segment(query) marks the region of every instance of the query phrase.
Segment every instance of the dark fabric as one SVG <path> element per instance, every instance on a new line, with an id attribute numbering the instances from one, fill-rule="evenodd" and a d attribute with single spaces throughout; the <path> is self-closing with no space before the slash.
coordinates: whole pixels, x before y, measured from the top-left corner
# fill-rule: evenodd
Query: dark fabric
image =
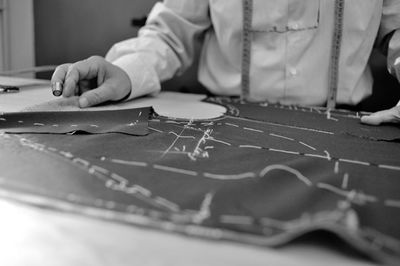
<path id="1" fill-rule="evenodd" d="M 250 119 L 257 120 L 284 125 L 303 127 L 310 130 L 324 131 L 336 134 L 348 135 L 363 138 L 367 138 L 372 140 L 395 141 L 400 140 L 400 125 L 389 124 L 380 126 L 380 127 L 361 124 L 359 120 L 361 113 L 351 112 L 344 110 L 335 110 L 330 112 L 329 119 L 325 108 L 302 107 L 279 105 L 274 105 L 263 103 L 251 103 L 241 104 L 240 99 L 234 98 L 208 98 L 207 101 L 227 106 L 231 115 Z M 307 115 L 302 114 L 307 112 Z"/>
<path id="2" fill-rule="evenodd" d="M 148 134 L 147 123 L 149 117 L 150 107 L 145 108 L 129 109 L 114 111 L 73 111 L 51 112 L 29 112 L 7 113 L 0 114 L 0 130 L 9 133 L 61 133 L 82 132 L 94 134 L 103 133 L 122 133 L 134 135 L 144 135 Z"/>
<path id="3" fill-rule="evenodd" d="M 330 121 L 322 110 L 304 109 L 236 102 L 229 99 L 208 99 L 226 105 L 231 114 L 211 121 L 185 121 L 168 119 L 154 116 L 149 122 L 149 133 L 146 137 L 121 134 L 79 135 L 26 134 L 0 134 L 1 195 L 34 204 L 136 224 L 213 239 L 225 239 L 259 245 L 277 246 L 307 233 L 321 229 L 332 232 L 348 242 L 356 249 L 378 260 L 394 264 L 400 262 L 400 143 L 385 141 L 395 139 L 400 132 L 396 125 L 370 128 L 360 125 L 356 114 L 344 112 L 335 113 Z M 40 200 L 26 199 L 24 195 L 39 196 Z"/>

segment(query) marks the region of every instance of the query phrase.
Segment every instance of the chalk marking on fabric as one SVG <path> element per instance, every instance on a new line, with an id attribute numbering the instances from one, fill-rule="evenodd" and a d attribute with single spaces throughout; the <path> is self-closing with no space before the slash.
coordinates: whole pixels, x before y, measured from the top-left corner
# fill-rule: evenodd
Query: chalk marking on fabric
<path id="1" fill-rule="evenodd" d="M 266 167 L 261 171 L 259 175 L 260 177 L 264 177 L 267 173 L 273 170 L 282 170 L 290 173 L 296 176 L 300 181 L 304 183 L 308 186 L 312 186 L 313 182 L 312 184 L 311 180 L 306 177 L 301 173 L 297 170 L 286 165 L 274 164 L 275 165 L 270 165 Z"/>
<path id="2" fill-rule="evenodd" d="M 282 124 L 271 122 L 263 121 L 259 121 L 259 123 L 276 126 L 287 128 L 295 129 L 317 133 L 332 135 L 336 135 L 332 132 L 326 131 L 314 129 L 297 126 L 293 126 Z M 232 119 L 240 120 L 245 121 L 258 122 L 251 119 L 239 117 L 232 117 Z"/>
<path id="3" fill-rule="evenodd" d="M 345 159 L 339 158 L 341 159 L 337 159 L 341 162 L 349 163 L 354 164 L 369 166 L 371 165 L 370 163 L 356 160 Z"/>
<path id="4" fill-rule="evenodd" d="M 325 150 L 324 152 L 326 155 L 326 159 L 329 161 L 331 161 L 332 157 L 331 159 L 331 156 L 329 152 Z"/>
<path id="5" fill-rule="evenodd" d="M 149 129 L 160 133 L 165 133 L 163 131 L 150 127 L 148 127 Z"/>
<path id="6" fill-rule="evenodd" d="M 129 181 L 123 177 L 115 173 L 111 173 L 110 177 L 119 182 L 123 184 L 127 184 Z"/>
<path id="7" fill-rule="evenodd" d="M 148 164 L 144 162 L 134 161 L 129 161 L 118 159 L 110 159 L 110 163 L 111 162 L 118 164 L 134 166 L 143 167 L 147 167 L 148 165 Z"/>
<path id="8" fill-rule="evenodd" d="M 201 145 L 206 143 L 207 139 L 209 139 L 212 132 L 212 129 L 209 129 L 208 127 L 208 129 L 204 131 L 203 135 L 199 140 L 196 145 L 193 151 L 194 152 L 189 152 L 188 155 L 190 159 L 196 161 L 197 158 L 199 157 L 208 158 L 208 152 L 203 152 L 203 151 L 200 147 Z"/>
<path id="9" fill-rule="evenodd" d="M 287 137 L 280 135 L 272 133 L 268 134 L 273 137 L 275 137 L 288 140 L 293 141 L 295 140 L 292 138 Z"/>
<path id="10" fill-rule="evenodd" d="M 400 167 L 399 166 L 383 165 L 378 165 L 379 168 L 391 170 L 398 171 L 400 171 Z"/>
<path id="11" fill-rule="evenodd" d="M 349 174 L 347 173 L 345 173 L 343 177 L 342 184 L 342 189 L 347 189 L 348 187 L 349 178 Z"/>
<path id="12" fill-rule="evenodd" d="M 160 197 L 156 197 L 154 198 L 155 202 L 156 202 L 161 205 L 172 211 L 177 212 L 181 211 L 180 210 L 179 206 L 177 204 L 173 203 L 172 202 Z"/>
<path id="13" fill-rule="evenodd" d="M 239 148 L 245 148 L 260 149 L 264 149 L 260 146 L 248 145 L 239 145 Z"/>
<path id="14" fill-rule="evenodd" d="M 152 194 L 151 191 L 141 186 L 137 185 L 132 185 L 134 186 L 127 187 L 123 190 L 129 194 L 134 194 L 138 193 L 142 194 L 142 195 L 147 197 L 151 197 Z"/>
<path id="15" fill-rule="evenodd" d="M 19 120 L 18 123 L 23 124 L 21 123 L 25 123 L 23 121 Z"/>
<path id="16" fill-rule="evenodd" d="M 267 124 L 289 128 L 302 130 L 304 131 L 308 131 L 318 133 L 326 134 L 330 135 L 334 135 L 334 133 L 332 132 L 320 130 L 308 128 L 296 126 L 292 126 L 286 125 L 270 122 L 264 122 Z"/>
<path id="17" fill-rule="evenodd" d="M 204 174 L 203 172 L 203 176 L 207 178 L 221 180 L 238 180 L 248 178 L 252 178 L 256 177 L 255 173 L 251 172 L 244 173 L 240 174 L 231 175 L 223 174 L 217 174 L 209 173 L 205 172 Z"/>
<path id="18" fill-rule="evenodd" d="M 301 141 L 299 141 L 300 144 L 309 148 L 312 150 L 316 151 L 317 149 L 312 146 Z"/>
<path id="19" fill-rule="evenodd" d="M 98 128 L 100 126 L 96 125 L 92 124 L 94 125 L 90 125 L 90 127 Z"/>
<path id="20" fill-rule="evenodd" d="M 326 111 L 326 117 L 328 120 L 331 119 L 331 109 L 328 108 Z"/>
<path id="21" fill-rule="evenodd" d="M 272 148 L 268 148 L 269 151 L 284 153 L 298 155 L 300 155 L 300 152 L 289 151 L 277 149 Z"/>
<path id="22" fill-rule="evenodd" d="M 176 136 L 176 137 L 169 147 L 164 151 L 161 157 L 163 157 L 173 148 L 177 141 L 181 138 L 186 138 L 185 136 L 183 137 L 182 135 L 185 130 L 187 126 L 186 124 L 179 134 L 176 133 L 172 131 L 171 131 L 167 134 L 172 134 Z M 190 136 L 190 138 L 196 139 L 192 136 Z M 188 126 L 190 123 L 189 121 Z M 187 137 L 189 138 L 189 136 Z"/>
<path id="23" fill-rule="evenodd" d="M 78 164 L 87 168 L 90 166 L 90 163 L 87 161 L 83 159 L 76 157 L 72 159 L 72 162 L 76 164 Z"/>
<path id="24" fill-rule="evenodd" d="M 178 138 L 185 139 L 197 139 L 193 136 L 183 136 L 179 135 L 176 133 L 172 131 L 168 132 L 168 134 L 170 134 L 174 135 Z"/>
<path id="25" fill-rule="evenodd" d="M 78 125 L 74 124 L 69 126 L 73 127 L 78 127 Z"/>
<path id="26" fill-rule="evenodd" d="M 336 161 L 334 167 L 334 173 L 337 174 L 339 173 L 339 161 Z"/>
<path id="27" fill-rule="evenodd" d="M 127 126 L 129 127 L 133 127 L 137 125 L 137 122 L 130 122 L 132 123 L 128 123 Z"/>
<path id="28" fill-rule="evenodd" d="M 170 124 L 176 124 L 180 125 L 182 123 L 172 120 L 167 120 L 169 121 L 165 121 L 165 123 Z"/>
<path id="29" fill-rule="evenodd" d="M 197 224 L 201 224 L 202 223 L 211 216 L 211 206 L 214 195 L 211 193 L 207 193 L 204 198 L 201 204 L 199 211 L 194 214 L 193 213 L 192 219 L 193 223 Z"/>
<path id="30" fill-rule="evenodd" d="M 214 124 L 214 122 L 212 121 L 208 122 L 202 122 L 201 125 L 207 127 L 213 126 Z"/>
<path id="31" fill-rule="evenodd" d="M 72 153 L 64 151 L 59 151 L 59 154 L 69 159 L 75 158 L 74 157 L 74 155 Z"/>
<path id="32" fill-rule="evenodd" d="M 252 128 L 244 127 L 243 128 L 244 130 L 256 132 L 260 133 L 264 133 L 264 131 Z"/>
<path id="33" fill-rule="evenodd" d="M 0 118 L 0 121 L 8 121 L 4 118 Z"/>
<path id="34" fill-rule="evenodd" d="M 318 114 L 322 114 L 322 112 L 317 108 L 312 108 L 311 111 L 312 113 L 314 111 L 318 113 Z"/>
<path id="35" fill-rule="evenodd" d="M 210 137 L 208 140 L 223 144 L 227 146 L 233 146 L 231 144 L 225 141 L 220 140 L 213 138 L 215 137 Z"/>
<path id="36" fill-rule="evenodd" d="M 57 124 L 53 124 L 52 127 L 59 127 L 59 125 Z"/>
<path id="37" fill-rule="evenodd" d="M 323 183 L 319 183 L 318 182 L 317 187 L 331 192 L 338 195 L 345 197 L 352 202 L 361 205 L 363 205 L 369 202 L 375 202 L 379 201 L 376 196 L 367 195 L 361 192 L 357 192 L 356 190 L 346 191 L 329 184 Z"/>
<path id="38" fill-rule="evenodd" d="M 151 191 L 137 185 L 130 187 L 126 187 L 126 183 L 122 183 L 118 184 L 114 182 L 116 181 L 110 178 L 119 176 L 99 166 L 82 163 L 82 166 L 87 169 L 88 173 L 94 175 L 101 180 L 105 182 L 105 187 L 111 189 L 124 192 L 130 194 L 133 190 L 140 194 L 134 193 L 132 194 L 142 200 L 152 205 L 159 207 L 167 207 L 161 204 L 160 197 L 157 203 L 152 197 Z M 18 138 L 21 145 L 30 147 L 30 148 L 46 152 L 51 152 L 45 145 L 33 142 L 25 138 Z M 117 203 L 110 201 L 102 205 L 108 208 L 114 208 Z M 71 153 L 62 151 L 54 154 L 64 154 L 68 156 L 73 156 Z M 80 158 L 76 158 L 72 157 L 72 162 L 81 160 Z M 122 181 L 120 176 L 119 181 Z M 166 203 L 169 200 L 165 200 Z M 3 135 L 0 136 L 4 137 Z"/>
<path id="39" fill-rule="evenodd" d="M 115 180 L 111 179 L 107 179 L 105 183 L 105 186 L 110 189 L 117 190 L 115 191 L 120 191 L 124 190 L 124 186 L 119 184 L 117 184 L 117 182 Z"/>
<path id="40" fill-rule="evenodd" d="M 35 123 L 32 125 L 37 126 L 45 126 L 45 124 L 41 123 Z"/>
<path id="41" fill-rule="evenodd" d="M 110 172 L 106 169 L 102 167 L 95 165 L 91 165 L 91 168 L 90 166 L 89 170 L 92 169 L 92 171 L 100 173 L 104 175 L 107 175 L 108 176 Z"/>
<path id="42" fill-rule="evenodd" d="M 172 167 L 166 166 L 155 164 L 154 163 L 153 168 L 156 169 L 171 172 L 187 175 L 193 176 L 197 176 L 198 174 L 198 173 L 194 171 L 188 170 Z"/>

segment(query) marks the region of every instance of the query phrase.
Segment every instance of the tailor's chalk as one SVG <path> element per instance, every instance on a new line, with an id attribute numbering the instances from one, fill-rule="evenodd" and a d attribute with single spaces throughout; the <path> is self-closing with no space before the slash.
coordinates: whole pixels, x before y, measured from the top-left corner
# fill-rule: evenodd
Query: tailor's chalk
<path id="1" fill-rule="evenodd" d="M 56 82 L 52 84 L 52 94 L 57 97 L 61 96 L 63 92 L 63 83 L 61 82 Z"/>
<path id="2" fill-rule="evenodd" d="M 0 94 L 7 93 L 16 93 L 20 91 L 19 87 L 14 86 L 0 85 Z"/>

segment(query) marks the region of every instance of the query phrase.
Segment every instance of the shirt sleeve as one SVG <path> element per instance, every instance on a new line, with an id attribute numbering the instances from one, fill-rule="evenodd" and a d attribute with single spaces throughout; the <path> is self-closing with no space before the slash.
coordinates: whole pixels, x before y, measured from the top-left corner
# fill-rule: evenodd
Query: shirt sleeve
<path id="1" fill-rule="evenodd" d="M 201 36 L 211 25 L 208 8 L 208 0 L 166 0 L 161 3 L 156 3 L 150 13 L 145 26 L 139 30 L 138 37 L 126 40 L 115 44 L 106 55 L 105 59 L 126 71 L 130 79 L 132 88 L 129 99 L 160 91 L 160 83 L 165 80 L 172 78 L 175 74 L 180 74 L 192 64 L 195 54 L 195 40 Z"/>
<path id="2" fill-rule="evenodd" d="M 400 1 L 396 0 L 384 0 L 383 3 L 381 26 L 379 32 L 378 38 L 378 42 L 384 42 L 385 38 L 390 35 L 391 36 L 386 45 L 387 49 L 387 67 L 390 73 L 396 76 L 400 82 L 400 64 L 398 64 L 400 56 Z"/>

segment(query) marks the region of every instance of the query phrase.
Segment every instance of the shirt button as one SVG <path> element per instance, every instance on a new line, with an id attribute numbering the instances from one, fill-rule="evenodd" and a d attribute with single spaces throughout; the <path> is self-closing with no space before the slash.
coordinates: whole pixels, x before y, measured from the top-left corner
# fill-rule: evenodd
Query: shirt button
<path id="1" fill-rule="evenodd" d="M 294 30 L 298 30 L 299 29 L 299 25 L 296 23 L 295 22 L 292 26 L 293 31 Z"/>
<path id="2" fill-rule="evenodd" d="M 290 68 L 289 71 L 290 75 L 295 76 L 299 73 L 298 72 L 296 68 Z"/>

